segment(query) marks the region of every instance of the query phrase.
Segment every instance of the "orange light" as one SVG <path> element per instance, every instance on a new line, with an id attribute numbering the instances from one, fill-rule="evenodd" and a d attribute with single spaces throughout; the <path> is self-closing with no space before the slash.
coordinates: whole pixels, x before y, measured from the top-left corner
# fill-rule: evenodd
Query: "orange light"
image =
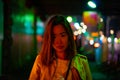
<path id="1" fill-rule="evenodd" d="M 98 37 L 99 35 L 99 33 L 97 32 L 92 32 L 91 35 L 93 37 Z"/>
<path id="2" fill-rule="evenodd" d="M 76 37 L 76 36 L 73 36 L 74 40 L 78 39 Z"/>
<path id="3" fill-rule="evenodd" d="M 37 35 L 37 41 L 40 42 L 41 42 L 43 38 L 41 37 L 43 36 Z"/>
<path id="4" fill-rule="evenodd" d="M 101 45 L 99 43 L 95 43 L 94 46 L 96 48 L 97 48 Z"/>

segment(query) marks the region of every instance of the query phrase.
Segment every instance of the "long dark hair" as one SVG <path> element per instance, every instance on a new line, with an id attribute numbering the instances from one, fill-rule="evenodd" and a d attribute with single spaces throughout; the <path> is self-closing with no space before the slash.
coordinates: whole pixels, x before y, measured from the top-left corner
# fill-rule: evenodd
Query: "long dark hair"
<path id="1" fill-rule="evenodd" d="M 68 59 L 71 59 L 76 53 L 76 48 L 73 36 L 73 32 L 69 23 L 64 16 L 60 15 L 56 15 L 52 16 L 49 18 L 45 27 L 46 27 L 45 30 L 43 41 L 42 47 L 40 53 L 41 57 L 41 61 L 43 65 L 50 65 L 53 60 L 53 57 L 55 52 L 52 46 L 52 42 L 53 42 L 52 38 L 53 34 L 52 36 L 52 31 L 54 26 L 59 24 L 63 25 L 68 35 L 68 42 L 69 40 L 68 45 L 68 49 L 67 47 L 66 52 Z"/>

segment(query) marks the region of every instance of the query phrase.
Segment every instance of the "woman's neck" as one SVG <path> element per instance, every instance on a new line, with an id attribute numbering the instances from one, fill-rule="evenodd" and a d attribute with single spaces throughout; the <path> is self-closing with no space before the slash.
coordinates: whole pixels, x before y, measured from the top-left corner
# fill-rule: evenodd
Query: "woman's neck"
<path id="1" fill-rule="evenodd" d="M 56 56 L 60 59 L 65 59 L 63 60 L 67 59 L 66 54 L 65 52 L 56 52 Z"/>

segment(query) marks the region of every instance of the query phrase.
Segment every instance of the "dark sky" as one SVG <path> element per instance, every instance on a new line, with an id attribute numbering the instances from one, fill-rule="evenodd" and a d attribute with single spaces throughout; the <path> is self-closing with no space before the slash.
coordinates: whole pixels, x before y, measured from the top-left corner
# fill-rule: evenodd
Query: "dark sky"
<path id="1" fill-rule="evenodd" d="M 109 27 L 111 28 L 109 29 L 113 29 L 115 32 L 115 33 L 119 31 L 120 29 L 120 16 L 114 16 L 116 17 L 112 17 L 110 21 Z"/>

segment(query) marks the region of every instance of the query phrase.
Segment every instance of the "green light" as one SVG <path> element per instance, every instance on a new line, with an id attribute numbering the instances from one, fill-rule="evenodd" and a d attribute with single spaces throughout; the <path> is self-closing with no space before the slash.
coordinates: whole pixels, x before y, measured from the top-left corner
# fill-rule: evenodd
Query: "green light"
<path id="1" fill-rule="evenodd" d="M 92 8 L 96 8 L 96 4 L 94 2 L 90 1 L 89 0 L 88 5 Z"/>
<path id="2" fill-rule="evenodd" d="M 16 22 L 23 22 L 24 24 L 25 21 L 30 22 L 34 22 L 34 14 L 30 14 L 20 15 L 22 14 L 14 15 L 13 13 L 12 17 L 15 23 Z"/>
<path id="3" fill-rule="evenodd" d="M 25 23 L 24 21 L 24 26 L 27 28 L 31 28 L 32 27 L 32 23 L 30 21 L 26 21 Z"/>
<path id="4" fill-rule="evenodd" d="M 68 22 L 72 22 L 72 17 L 70 16 L 68 16 L 67 19 Z"/>
<path id="5" fill-rule="evenodd" d="M 24 16 L 25 21 L 28 21 L 33 22 L 34 20 L 34 16 L 30 14 L 28 14 Z"/>

